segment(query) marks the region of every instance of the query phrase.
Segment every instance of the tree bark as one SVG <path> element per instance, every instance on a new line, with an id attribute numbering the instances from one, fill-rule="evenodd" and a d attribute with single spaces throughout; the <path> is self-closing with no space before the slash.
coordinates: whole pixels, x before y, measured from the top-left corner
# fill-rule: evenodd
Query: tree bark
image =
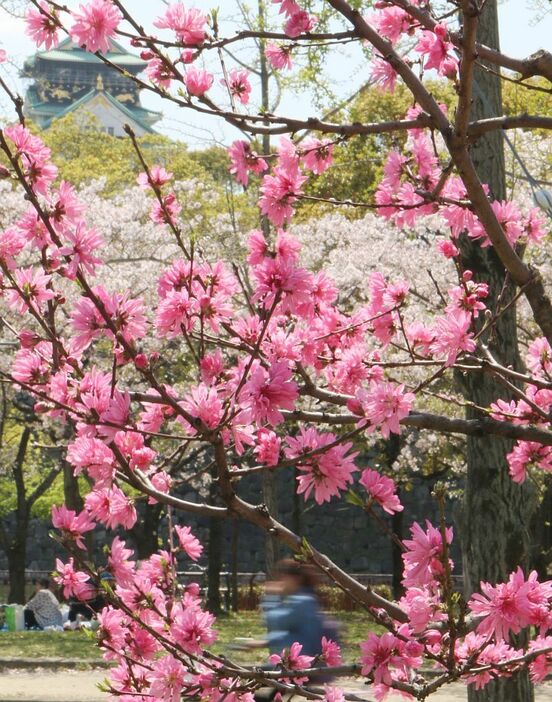
<path id="1" fill-rule="evenodd" d="M 217 614 L 221 612 L 220 577 L 222 565 L 223 520 L 214 517 L 210 517 L 208 531 L 208 555 L 207 578 L 207 586 L 206 607 L 213 614 Z M 213 479 L 210 488 L 210 503 L 215 504 L 218 496 L 218 492 L 215 481 L 216 471 L 214 470 L 212 474 Z"/>
<path id="2" fill-rule="evenodd" d="M 394 599 L 398 600 L 404 595 L 405 590 L 402 584 L 403 574 L 403 563 L 402 556 L 403 552 L 397 543 L 393 540 L 391 544 L 392 554 L 392 589 Z M 391 528 L 393 533 L 399 540 L 403 540 L 404 511 L 394 513 L 391 519 Z M 401 501 L 401 490 L 399 486 L 397 489 L 397 495 Z"/>
<path id="3" fill-rule="evenodd" d="M 303 536 L 303 501 L 301 496 L 297 492 L 297 479 L 299 472 L 296 466 L 294 466 L 293 471 L 292 496 L 292 530 L 299 536 Z"/>
<path id="4" fill-rule="evenodd" d="M 24 518 L 18 517 L 14 535 L 6 551 L 9 573 L 9 582 L 8 603 L 24 604 L 26 600 L 25 586 L 27 546 L 28 518 Z"/>
<path id="5" fill-rule="evenodd" d="M 74 469 L 71 464 L 64 460 L 63 463 L 63 473 L 64 499 L 65 505 L 70 509 L 80 512 L 84 507 L 84 501 L 80 493 L 77 476 L 76 478 L 74 474 Z"/>
<path id="6" fill-rule="evenodd" d="M 263 502 L 272 516 L 278 520 L 278 508 L 276 486 L 273 473 L 265 470 L 262 474 L 262 486 Z M 265 537 L 265 570 L 267 577 L 272 577 L 276 564 L 279 559 L 279 543 L 276 537 L 269 533 Z"/>
<path id="7" fill-rule="evenodd" d="M 158 536 L 161 517 L 165 507 L 160 503 L 150 504 L 146 502 L 139 509 L 139 518 L 134 527 L 130 530 L 136 545 L 137 555 L 139 559 L 148 558 L 159 549 Z"/>
<path id="8" fill-rule="evenodd" d="M 231 590 L 231 607 L 233 612 L 238 612 L 239 608 L 239 593 L 238 570 L 239 541 L 240 531 L 240 523 L 238 519 L 232 519 L 231 546 L 230 569 L 231 574 L 230 578 Z"/>
<path id="9" fill-rule="evenodd" d="M 480 581 L 496 582 L 505 580 L 518 565 L 527 566 L 529 553 L 529 528 L 533 501 L 529 487 L 515 484 L 510 477 L 506 456 L 512 448 L 512 442 L 503 438 L 467 436 L 467 476 L 465 492 L 462 536 L 463 562 L 466 596 L 478 589 Z M 488 306 L 492 311 L 505 305 L 514 295 L 515 289 L 505 274 L 504 268 L 492 248 L 485 248 L 464 238 L 461 248 L 464 267 L 473 271 L 475 280 L 489 284 Z M 503 141 L 499 131 L 482 136 L 472 147 L 471 154 L 481 182 L 489 184 L 492 199 L 504 199 L 506 192 Z M 526 672 L 493 682 L 479 692 L 469 687 L 468 702 L 532 702 L 534 693 Z M 499 318 L 487 342 L 492 354 L 504 365 L 519 369 L 520 363 L 517 336 L 515 304 Z M 471 118 L 477 119 L 502 115 L 501 81 L 499 77 L 476 66 L 474 81 L 474 95 Z M 510 399 L 491 376 L 473 373 L 459 380 L 466 398 L 477 405 L 487 407 L 499 397 Z M 477 40 L 493 48 L 499 49 L 498 10 L 496 0 L 488 0 L 480 17 Z M 468 419 L 479 417 L 479 411 L 469 407 L 465 412 Z"/>

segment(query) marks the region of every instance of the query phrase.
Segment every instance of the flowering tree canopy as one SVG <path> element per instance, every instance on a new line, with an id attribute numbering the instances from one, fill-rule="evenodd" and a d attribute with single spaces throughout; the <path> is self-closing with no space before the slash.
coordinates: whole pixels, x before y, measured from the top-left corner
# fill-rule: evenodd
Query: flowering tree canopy
<path id="1" fill-rule="evenodd" d="M 109 529 L 131 529 L 137 518 L 133 497 L 137 493 L 186 513 L 245 519 L 270 533 L 353 597 L 387 632 L 367 636 L 353 665 L 343 665 L 335 642 L 323 641 L 318 657 L 303 656 L 299 643 L 271 658 L 272 670 L 243 667 L 209 652 L 216 635 L 214 616 L 203 610 L 196 586 L 181 589 L 176 581 L 176 555 L 196 560 L 203 549 L 189 527 L 172 526 L 168 547 L 138 564 L 123 538 L 115 537 L 109 547 L 108 568 L 116 579 L 100 619 L 100 641 L 107 659 L 117 662 L 111 673 L 111 693 L 127 702 L 141 698 L 174 702 L 182 696 L 249 701 L 262 684 L 310 699 L 344 700 L 348 693 L 336 686 L 316 687 L 316 676 L 359 674 L 371 682 L 378 700 L 394 689 L 420 700 L 458 678 L 478 687 L 527 667 L 536 683 L 552 668 L 552 584 L 517 567 L 504 582 L 483 583 L 467 603 L 453 592 L 450 546 L 454 536 L 444 514 L 439 524 L 415 523 L 403 545 L 405 596 L 398 602 L 383 599 L 276 520 L 263 505 L 250 504 L 240 496 L 240 482 L 252 473 L 297 468 L 297 493 L 320 504 L 349 497 L 362 509 L 403 510 L 392 479 L 369 467 L 360 473 L 361 494 L 351 493 L 362 437 L 399 435 L 404 426 L 450 434 L 502 436 L 515 442 L 508 458 L 512 481 L 522 483 L 530 470 L 551 471 L 552 307 L 542 275 L 524 260 L 523 251 L 545 246 L 546 223 L 538 208 L 491 197 L 473 163 L 469 146 L 495 130 L 552 128 L 552 117 L 526 114 L 477 120 L 471 117 L 476 62 L 517 72 L 519 82 L 534 75 L 552 80 L 552 58 L 546 52 L 519 61 L 477 41 L 481 2 L 461 0 L 441 16 L 433 3 L 403 0 L 380 2 L 365 16 L 345 0 L 327 0 L 316 13 L 290 0 L 275 3 L 281 15 L 280 31 L 246 30 L 222 37 L 217 17 L 178 3 L 163 5 L 151 31 L 140 26 L 118 0 L 90 0 L 72 12 L 57 3 L 33 0 L 26 27 L 39 46 L 55 47 L 64 34 L 101 59 L 115 37 L 130 39 L 148 63 L 147 77 L 132 80 L 183 107 L 225 119 L 244 134 L 229 147 L 232 174 L 243 187 L 260 181 L 258 202 L 263 227 L 248 234 L 246 261 L 216 259 L 183 221 L 181 195 L 163 164 L 149 163 L 129 127 L 128 133 L 142 165 L 136 181 L 149 195 L 151 226 L 177 251 L 170 262 L 159 263 L 154 291 L 138 295 L 135 287 L 109 287 L 102 281 L 103 233 L 89 224 L 86 205 L 69 182 L 59 182 L 49 148 L 27 127 L 18 97 L 12 96 L 18 119 L 0 130 L 0 147 L 8 164 L 0 173 L 24 193 L 26 205 L 0 234 L 4 330 L 20 342 L 12 366 L 1 375 L 36 397 L 35 411 L 74 427 L 66 460 L 92 483 L 81 514 L 62 506 L 54 508 L 53 521 L 71 555 L 57 566 L 57 578 L 67 596 L 85 598 L 100 575 L 86 557 L 84 535 L 99 522 Z M 364 298 L 354 305 L 338 299 L 338 287 L 326 271 L 306 268 L 291 223 L 308 181 L 331 168 L 335 144 L 359 135 L 399 133 L 407 137 L 387 154 L 383 175 L 371 207 L 398 228 L 415 230 L 423 218 L 438 218 L 427 267 L 449 270 L 450 288 L 430 291 L 420 306 L 418 284 L 388 270 L 366 274 Z M 253 78 L 239 65 L 229 67 L 222 49 L 251 39 L 264 41 L 266 58 L 274 71 L 292 71 L 295 52 L 311 45 L 357 42 L 366 51 L 373 82 L 391 91 L 399 80 L 411 91 L 414 103 L 402 120 L 345 124 L 321 118 L 301 119 L 251 110 Z M 196 446 L 208 448 L 216 471 L 220 504 L 189 502 L 174 495 L 170 460 Z M 454 374 L 486 373 L 508 392 L 474 419 L 458 416 L 456 403 L 437 414 L 433 400 L 446 404 L 438 382 Z M 513 368 L 494 355 L 489 344 L 499 320 L 519 297 L 528 307 L 529 325 L 537 331 L 527 347 L 526 368 Z M 489 288 L 477 271 L 464 267 L 460 249 L 467 240 L 492 250 L 517 289 L 515 297 L 488 305 Z M 458 94 L 456 110 L 446 112 L 423 83 L 426 70 L 452 81 Z M 168 383 L 163 358 L 176 347 L 184 353 L 192 370 L 184 382 Z M 278 135 L 277 150 L 263 154 L 250 136 Z M 438 670 L 429 681 L 421 671 L 424 662 Z M 212 54 L 219 61 L 217 71 L 204 67 Z M 529 629 L 525 643 L 510 636 Z M 462 31 L 453 28 L 452 15 L 460 16 Z M 401 47 L 406 36 L 413 50 L 405 54 Z"/>

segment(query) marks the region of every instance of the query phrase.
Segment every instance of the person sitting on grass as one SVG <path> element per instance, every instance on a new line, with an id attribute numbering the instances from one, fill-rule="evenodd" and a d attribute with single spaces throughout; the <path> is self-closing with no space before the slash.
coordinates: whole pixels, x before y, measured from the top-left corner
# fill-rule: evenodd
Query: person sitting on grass
<path id="1" fill-rule="evenodd" d="M 35 594 L 25 606 L 24 612 L 25 628 L 30 629 L 36 628 L 43 629 L 50 627 L 61 627 L 62 623 L 62 615 L 59 603 L 55 595 L 50 589 L 50 581 L 46 577 L 35 582 Z"/>

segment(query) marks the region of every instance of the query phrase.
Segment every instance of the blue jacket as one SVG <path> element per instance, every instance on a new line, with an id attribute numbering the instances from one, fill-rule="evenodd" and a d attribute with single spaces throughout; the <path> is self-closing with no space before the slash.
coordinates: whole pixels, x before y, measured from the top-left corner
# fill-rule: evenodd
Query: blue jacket
<path id="1" fill-rule="evenodd" d="M 283 598 L 275 595 L 268 595 L 263 598 L 261 605 L 265 617 L 268 633 L 268 646 L 271 653 L 280 653 L 285 648 L 289 648 L 293 642 L 302 644 L 302 654 L 314 656 L 321 653 L 321 641 L 323 634 L 323 619 L 316 595 L 310 589 L 301 589 L 292 595 Z"/>

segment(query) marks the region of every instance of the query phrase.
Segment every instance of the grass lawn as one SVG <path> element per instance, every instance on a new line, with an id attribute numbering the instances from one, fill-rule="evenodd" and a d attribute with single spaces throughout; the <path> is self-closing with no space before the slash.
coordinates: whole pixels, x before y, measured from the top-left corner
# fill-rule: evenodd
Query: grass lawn
<path id="1" fill-rule="evenodd" d="M 101 657 L 100 651 L 95 645 L 94 638 L 83 632 L 0 632 L 0 658 L 57 658 L 92 659 Z M 218 639 L 213 648 L 214 652 L 227 655 L 239 662 L 262 662 L 266 660 L 267 652 L 265 648 L 251 651 L 234 651 L 229 649 L 230 644 L 238 637 L 262 638 L 265 632 L 262 618 L 259 613 L 247 611 L 220 617 L 217 621 Z M 334 615 L 343 625 L 341 640 L 344 658 L 350 661 L 356 657 L 356 645 L 366 637 L 368 632 L 376 630 L 374 625 L 363 612 L 339 612 Z"/>
<path id="2" fill-rule="evenodd" d="M 95 641 L 83 632 L 52 632 L 30 631 L 28 632 L 0 632 L 0 657 L 5 658 L 65 658 L 78 659 L 101 658 L 100 650 L 95 646 Z"/>

